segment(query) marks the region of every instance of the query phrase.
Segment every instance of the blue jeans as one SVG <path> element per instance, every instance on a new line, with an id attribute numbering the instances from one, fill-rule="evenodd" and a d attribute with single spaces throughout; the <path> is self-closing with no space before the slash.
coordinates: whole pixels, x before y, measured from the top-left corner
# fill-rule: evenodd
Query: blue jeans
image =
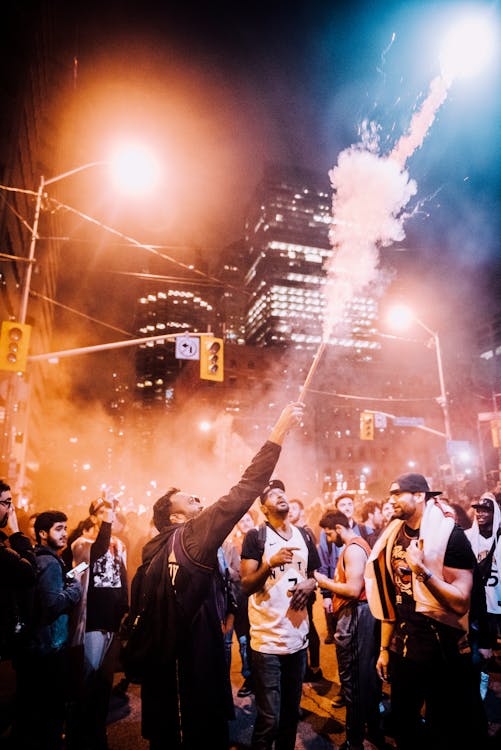
<path id="1" fill-rule="evenodd" d="M 294 750 L 304 674 L 307 661 L 307 648 L 292 654 L 284 655 L 268 654 L 252 650 L 252 674 L 257 714 L 251 744 L 252 750 L 270 750 L 275 742 L 275 750 Z"/>

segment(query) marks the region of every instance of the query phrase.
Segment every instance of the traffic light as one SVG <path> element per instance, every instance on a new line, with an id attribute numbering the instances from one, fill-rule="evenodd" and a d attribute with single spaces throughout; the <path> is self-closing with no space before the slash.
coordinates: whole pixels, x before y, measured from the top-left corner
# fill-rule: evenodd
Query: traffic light
<path id="1" fill-rule="evenodd" d="M 224 380 L 224 344 L 223 339 L 210 336 L 202 336 L 200 347 L 200 378 L 203 379 L 221 382 Z"/>
<path id="2" fill-rule="evenodd" d="M 0 343 L 0 370 L 4 370 L 18 372 L 24 372 L 26 369 L 27 359 L 29 352 L 29 345 L 31 330 L 31 326 L 13 321 L 3 321 L 1 326 Z"/>
<path id="3" fill-rule="evenodd" d="M 360 440 L 374 440 L 374 414 L 371 412 L 367 412 L 365 411 L 360 414 Z"/>

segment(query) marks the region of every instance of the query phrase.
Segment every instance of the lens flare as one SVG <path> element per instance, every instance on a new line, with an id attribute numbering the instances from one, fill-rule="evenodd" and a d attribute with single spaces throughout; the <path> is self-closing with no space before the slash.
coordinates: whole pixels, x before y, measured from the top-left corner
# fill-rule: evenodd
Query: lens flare
<path id="1" fill-rule="evenodd" d="M 471 78 L 487 66 L 493 58 L 496 46 L 496 26 L 491 18 L 486 15 L 477 16 L 464 18 L 453 27 L 446 37 L 441 51 L 440 60 L 443 77 L 450 81 L 456 78 Z"/>
<path id="2" fill-rule="evenodd" d="M 388 323 L 392 329 L 402 331 L 406 330 L 414 319 L 414 315 L 410 309 L 404 305 L 395 305 L 389 309 L 386 317 Z"/>
<path id="3" fill-rule="evenodd" d="M 151 191 L 157 187 L 160 177 L 158 164 L 155 159 L 153 153 L 146 146 L 133 144 L 123 144 L 116 148 L 111 159 L 111 171 L 114 184 L 120 192 L 132 195 Z"/>

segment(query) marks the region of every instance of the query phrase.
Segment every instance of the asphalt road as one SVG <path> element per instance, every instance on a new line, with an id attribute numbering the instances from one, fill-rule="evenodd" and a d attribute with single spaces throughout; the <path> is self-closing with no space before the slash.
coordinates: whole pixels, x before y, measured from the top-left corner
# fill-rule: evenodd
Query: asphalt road
<path id="1" fill-rule="evenodd" d="M 325 678 L 317 683 L 305 683 L 301 705 L 302 719 L 299 724 L 295 750 L 335 750 L 345 741 L 344 726 L 345 708 L 333 709 L 331 703 L 339 688 L 334 645 L 324 645 L 323 611 L 315 608 L 315 618 L 321 639 L 321 667 Z M 124 702 L 114 698 L 108 729 L 109 750 L 148 750 L 148 743 L 140 737 L 140 711 L 139 688 L 135 686 L 130 686 L 127 694 L 128 700 Z M 231 672 L 236 716 L 230 727 L 232 750 L 249 750 L 254 716 L 254 697 L 240 698 L 235 694 L 243 682 L 239 669 L 241 664 L 235 639 Z M 493 747 L 501 748 L 501 666 L 500 671 L 491 674 L 486 702 L 491 734 L 500 733 L 497 743 L 493 741 Z M 366 740 L 364 750 L 372 750 L 373 746 Z M 388 736 L 389 745 L 394 741 Z M 208 747 L 211 739 L 208 735 Z"/>

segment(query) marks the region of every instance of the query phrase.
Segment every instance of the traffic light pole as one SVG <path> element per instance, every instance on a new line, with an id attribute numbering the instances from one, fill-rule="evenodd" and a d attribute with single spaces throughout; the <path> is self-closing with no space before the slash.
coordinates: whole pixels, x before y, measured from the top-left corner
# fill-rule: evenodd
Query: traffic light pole
<path id="1" fill-rule="evenodd" d="M 109 350 L 138 345 L 138 344 L 152 342 L 162 340 L 174 340 L 179 336 L 194 336 L 198 337 L 206 335 L 210 335 L 210 333 L 191 333 L 183 331 L 182 333 L 157 335 L 147 337 L 130 339 L 126 340 L 64 350 L 28 356 L 28 362 L 44 361 L 69 357 L 100 351 Z"/>

